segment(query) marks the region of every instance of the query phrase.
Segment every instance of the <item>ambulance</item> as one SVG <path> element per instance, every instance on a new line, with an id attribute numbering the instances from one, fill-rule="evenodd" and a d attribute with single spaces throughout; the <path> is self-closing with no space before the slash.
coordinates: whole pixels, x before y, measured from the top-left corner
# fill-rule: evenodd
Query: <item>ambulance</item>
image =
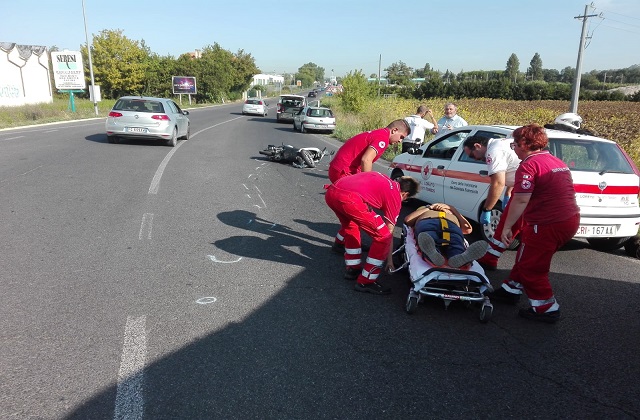
<path id="1" fill-rule="evenodd" d="M 628 238 L 637 234 L 640 226 L 639 196 L 640 192 L 640 172 L 632 160 L 616 142 L 602 138 L 556 130 L 547 129 L 550 152 L 565 162 L 571 171 L 581 216 L 580 225 L 575 237 L 586 239 L 594 249 L 609 250 L 620 248 Z M 415 178 L 421 185 L 417 198 L 428 203 L 443 202 L 454 206 L 468 219 L 477 223 L 486 198 L 490 183 L 486 163 L 472 159 L 464 153 L 462 145 L 467 136 L 476 135 L 491 138 L 508 138 L 518 126 L 487 125 L 469 125 L 452 130 L 432 140 L 416 150 L 401 154 L 394 158 L 388 169 L 389 177 L 394 178 L 405 175 Z M 482 233 L 485 240 L 491 237 L 501 215 L 502 202 L 498 202 L 492 211 L 491 224 L 483 226 Z"/>

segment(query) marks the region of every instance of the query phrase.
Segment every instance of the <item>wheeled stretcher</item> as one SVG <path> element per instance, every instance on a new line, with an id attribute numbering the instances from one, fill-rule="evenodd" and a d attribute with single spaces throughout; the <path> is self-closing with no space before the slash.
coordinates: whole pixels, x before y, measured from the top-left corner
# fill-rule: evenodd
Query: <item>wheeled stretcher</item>
<path id="1" fill-rule="evenodd" d="M 469 268 L 451 268 L 445 265 L 440 267 L 435 266 L 427 259 L 423 257 L 416 240 L 413 229 L 403 224 L 402 245 L 394 251 L 394 260 L 399 260 L 402 264 L 393 271 L 396 272 L 406 268 L 409 274 L 412 285 L 408 295 L 405 308 L 407 313 L 411 314 L 415 312 L 420 301 L 426 296 L 442 299 L 446 309 L 452 301 L 461 301 L 469 304 L 479 303 L 481 308 L 479 317 L 481 322 L 486 323 L 492 317 L 493 307 L 487 294 L 493 289 L 482 267 L 475 260 Z"/>

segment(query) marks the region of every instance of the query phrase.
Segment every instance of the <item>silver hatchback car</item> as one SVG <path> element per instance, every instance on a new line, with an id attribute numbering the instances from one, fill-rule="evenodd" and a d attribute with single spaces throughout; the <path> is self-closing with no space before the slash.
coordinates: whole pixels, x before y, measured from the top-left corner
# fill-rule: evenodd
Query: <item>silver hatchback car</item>
<path id="1" fill-rule="evenodd" d="M 105 125 L 109 143 L 117 143 L 122 139 L 140 139 L 163 140 L 167 146 L 176 147 L 178 139 L 189 139 L 190 133 L 190 122 L 188 117 L 189 111 L 183 111 L 172 99 L 135 96 L 126 96 L 118 99 L 107 117 Z"/>

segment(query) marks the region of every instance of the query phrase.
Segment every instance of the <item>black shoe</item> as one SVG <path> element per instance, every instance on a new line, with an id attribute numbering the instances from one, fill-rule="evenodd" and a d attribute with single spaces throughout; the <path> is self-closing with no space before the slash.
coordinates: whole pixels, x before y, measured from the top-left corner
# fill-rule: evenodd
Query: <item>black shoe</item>
<path id="1" fill-rule="evenodd" d="M 525 309 L 523 308 L 519 310 L 519 316 L 528 319 L 536 321 L 548 323 L 552 324 L 557 322 L 560 318 L 560 310 L 558 310 L 542 313 L 538 313 L 532 308 L 530 307 Z"/>
<path id="2" fill-rule="evenodd" d="M 347 268 L 344 275 L 344 278 L 348 280 L 353 280 L 357 279 L 361 272 L 361 268 Z"/>
<path id="3" fill-rule="evenodd" d="M 521 295 L 508 292 L 503 288 L 501 287 L 496 290 L 488 295 L 488 296 L 491 301 L 495 301 L 509 304 L 516 305 L 520 300 Z"/>
<path id="4" fill-rule="evenodd" d="M 334 242 L 331 248 L 331 252 L 343 255 L 345 252 L 345 248 L 344 244 L 340 244 L 336 242 Z"/>
<path id="5" fill-rule="evenodd" d="M 361 247 L 361 251 L 364 252 L 368 252 L 370 250 L 370 246 L 366 244 L 362 244 Z"/>
<path id="6" fill-rule="evenodd" d="M 360 292 L 373 293 L 371 294 L 384 295 L 393 293 L 389 287 L 383 286 L 377 282 L 368 283 L 364 284 L 356 283 L 353 289 Z"/>

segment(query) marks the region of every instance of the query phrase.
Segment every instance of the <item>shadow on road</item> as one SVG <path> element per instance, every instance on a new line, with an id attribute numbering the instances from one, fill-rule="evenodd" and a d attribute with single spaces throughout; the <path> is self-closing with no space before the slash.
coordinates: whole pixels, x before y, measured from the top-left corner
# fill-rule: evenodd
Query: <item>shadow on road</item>
<path id="1" fill-rule="evenodd" d="M 243 257 L 303 265 L 305 269 L 243 321 L 203 337 L 146 366 L 144 373 L 144 419 L 357 419 L 492 418 L 637 418 L 640 414 L 640 365 L 636 356 L 640 339 L 640 314 L 637 304 L 639 285 L 600 278 L 554 273 L 554 285 L 565 310 L 564 320 L 553 326 L 536 324 L 516 317 L 516 307 L 496 305 L 493 321 L 485 325 L 478 322 L 476 312 L 454 302 L 446 312 L 441 301 L 428 301 L 411 317 L 402 310 L 409 282 L 402 273 L 383 278 L 394 289 L 394 295 L 383 297 L 353 292 L 351 282 L 342 279 L 343 261 L 328 251 L 330 241 L 296 231 L 296 226 L 281 226 L 245 210 L 217 214 L 221 222 L 248 232 L 213 242 L 218 248 Z M 114 411 L 115 384 L 98 393 L 66 418 L 73 419 L 111 419 Z M 338 225 L 302 220 L 292 221 L 321 234 L 333 236 Z M 495 272 L 493 280 L 506 273 Z M 264 273 L 266 278 L 278 273 Z"/>

